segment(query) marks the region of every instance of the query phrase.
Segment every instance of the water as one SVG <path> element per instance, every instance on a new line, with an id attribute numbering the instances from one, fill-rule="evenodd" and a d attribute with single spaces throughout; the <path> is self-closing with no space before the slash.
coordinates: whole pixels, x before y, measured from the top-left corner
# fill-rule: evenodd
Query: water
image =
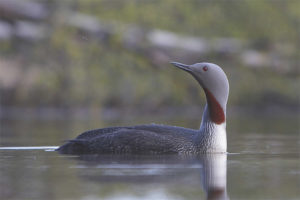
<path id="1" fill-rule="evenodd" d="M 261 126 L 261 120 L 255 121 L 248 121 L 244 127 L 241 121 L 231 123 L 228 127 L 228 144 L 229 154 L 204 155 L 195 157 L 165 156 L 73 156 L 59 154 L 53 150 L 65 139 L 74 137 L 83 130 L 110 125 L 116 125 L 113 123 L 101 124 L 85 121 L 24 121 L 10 120 L 1 122 L 0 159 L 0 199 L 81 199 L 88 200 L 96 199 L 121 200 L 150 199 L 274 199 L 300 199 L 300 141 L 297 120 L 293 121 L 278 119 L 279 121 L 273 121 L 274 127 L 265 122 Z M 282 128 L 282 123 L 289 129 Z"/>

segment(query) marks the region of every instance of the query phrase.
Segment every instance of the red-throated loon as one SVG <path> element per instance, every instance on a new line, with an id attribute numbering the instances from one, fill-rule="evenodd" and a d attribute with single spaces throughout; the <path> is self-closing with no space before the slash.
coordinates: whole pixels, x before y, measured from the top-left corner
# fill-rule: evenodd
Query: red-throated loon
<path id="1" fill-rule="evenodd" d="M 199 130 L 173 126 L 152 124 L 144 125 L 117 127 L 111 127 L 92 130 L 84 132 L 74 139 L 69 141 L 57 149 L 60 153 L 71 154 L 185 154 L 208 153 L 224 153 L 227 149 L 226 124 L 226 107 L 229 91 L 229 85 L 227 77 L 223 70 L 217 64 L 207 63 L 198 63 L 191 65 L 182 64 L 177 62 L 170 62 L 175 66 L 191 74 L 203 88 L 206 96 L 207 103 L 204 110 L 201 123 Z"/>

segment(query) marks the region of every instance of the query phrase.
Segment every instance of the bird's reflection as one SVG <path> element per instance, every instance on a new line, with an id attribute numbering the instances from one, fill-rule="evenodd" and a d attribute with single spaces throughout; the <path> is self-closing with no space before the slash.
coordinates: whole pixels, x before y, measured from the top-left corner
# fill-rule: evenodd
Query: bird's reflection
<path id="1" fill-rule="evenodd" d="M 165 155 L 161 156 L 121 155 L 82 155 L 77 157 L 79 161 L 77 166 L 78 169 L 83 168 L 86 170 L 79 170 L 80 177 L 87 180 L 104 183 L 112 182 L 139 183 L 137 184 L 162 182 L 173 183 L 178 180 L 187 182 L 192 185 L 195 181 L 199 183 L 199 179 L 206 195 L 206 199 L 213 200 L 223 200 L 228 199 L 226 187 L 227 165 L 227 154 L 201 154 L 203 155 L 191 156 Z M 199 174 L 199 178 L 194 176 Z"/>
<path id="2" fill-rule="evenodd" d="M 200 161 L 202 165 L 201 175 L 202 185 L 207 196 L 207 199 L 212 200 L 222 200 L 229 199 L 227 195 L 227 155 L 225 154 L 206 154 L 199 157 Z"/>

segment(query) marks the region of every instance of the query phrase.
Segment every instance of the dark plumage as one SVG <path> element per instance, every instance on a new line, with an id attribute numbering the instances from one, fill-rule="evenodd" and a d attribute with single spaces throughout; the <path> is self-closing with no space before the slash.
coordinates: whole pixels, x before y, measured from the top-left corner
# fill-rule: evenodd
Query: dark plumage
<path id="1" fill-rule="evenodd" d="M 73 140 L 69 140 L 66 144 L 62 145 L 57 151 L 67 154 L 89 154 L 93 153 L 102 154 L 121 154 L 125 153 L 130 154 L 166 154 L 183 153 L 194 152 L 196 151 L 193 139 L 198 130 L 189 129 L 180 127 L 170 126 L 152 124 L 150 125 L 143 125 L 128 127 L 112 127 L 88 131 L 81 134 Z"/>

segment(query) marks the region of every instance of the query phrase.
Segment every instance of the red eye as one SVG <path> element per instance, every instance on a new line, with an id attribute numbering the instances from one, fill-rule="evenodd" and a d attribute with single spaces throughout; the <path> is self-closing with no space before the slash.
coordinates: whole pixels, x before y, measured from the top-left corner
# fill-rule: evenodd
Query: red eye
<path id="1" fill-rule="evenodd" d="M 203 68 L 203 71 L 207 71 L 208 69 L 207 65 L 206 67 L 205 65 Z"/>

